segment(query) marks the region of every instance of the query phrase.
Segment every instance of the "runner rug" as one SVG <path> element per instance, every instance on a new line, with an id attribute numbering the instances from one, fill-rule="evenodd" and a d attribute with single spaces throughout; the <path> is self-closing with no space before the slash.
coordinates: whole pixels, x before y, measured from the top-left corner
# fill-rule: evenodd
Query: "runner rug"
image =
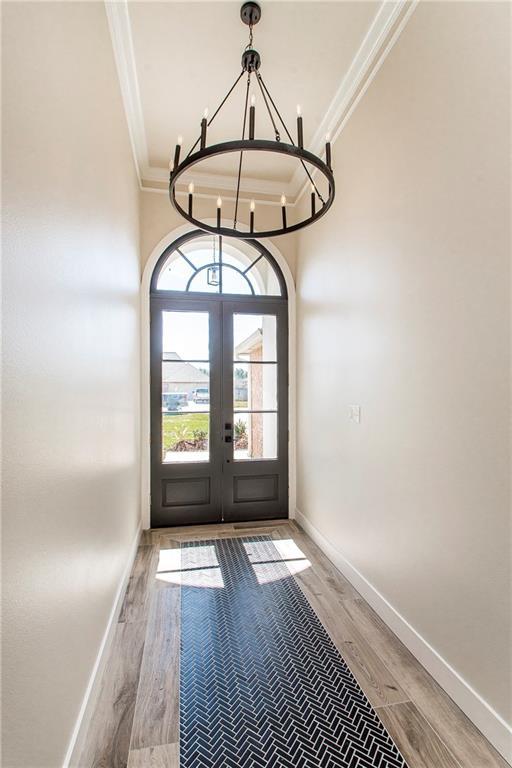
<path id="1" fill-rule="evenodd" d="M 406 768 L 405 762 L 290 572 L 269 535 L 183 543 L 181 551 L 182 587 L 180 674 L 180 767 L 187 768 Z"/>

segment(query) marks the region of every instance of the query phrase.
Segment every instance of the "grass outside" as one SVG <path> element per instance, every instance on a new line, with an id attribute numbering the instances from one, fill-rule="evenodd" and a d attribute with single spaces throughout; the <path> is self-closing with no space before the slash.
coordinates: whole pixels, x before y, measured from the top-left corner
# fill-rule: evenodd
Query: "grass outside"
<path id="1" fill-rule="evenodd" d="M 194 430 L 200 430 L 209 433 L 209 414 L 198 412 L 173 415 L 167 414 L 162 414 L 163 446 L 164 452 L 169 451 L 181 440 L 190 440 L 194 439 Z"/>
<path id="2" fill-rule="evenodd" d="M 172 450 L 177 443 L 183 440 L 194 440 L 194 431 L 199 430 L 209 433 L 209 413 L 200 412 L 194 413 L 186 413 L 173 415 L 162 413 L 163 451 L 166 452 Z M 247 408 L 247 401 L 235 401 L 235 408 Z"/>

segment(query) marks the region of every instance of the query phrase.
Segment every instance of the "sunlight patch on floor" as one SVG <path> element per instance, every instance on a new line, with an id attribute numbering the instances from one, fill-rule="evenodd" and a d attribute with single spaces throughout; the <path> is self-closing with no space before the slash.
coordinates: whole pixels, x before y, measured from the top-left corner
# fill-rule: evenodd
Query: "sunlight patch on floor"
<path id="1" fill-rule="evenodd" d="M 182 568 L 182 549 L 178 547 L 170 549 L 162 549 L 159 554 L 159 560 L 156 575 L 158 581 L 176 585 L 216 589 L 225 587 L 216 551 L 216 544 L 198 544 L 187 548 L 187 568 Z M 297 574 L 311 567 L 311 563 L 292 539 L 287 539 L 268 542 L 250 541 L 243 544 L 249 561 L 259 584 L 267 584 Z M 277 549 L 277 556 L 273 555 Z"/>

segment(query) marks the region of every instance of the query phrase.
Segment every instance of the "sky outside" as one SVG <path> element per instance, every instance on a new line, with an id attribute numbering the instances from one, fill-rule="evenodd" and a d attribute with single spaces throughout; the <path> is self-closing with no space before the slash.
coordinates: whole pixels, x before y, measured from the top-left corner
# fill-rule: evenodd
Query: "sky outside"
<path id="1" fill-rule="evenodd" d="M 209 335 L 209 312 L 170 311 L 172 312 L 163 312 L 163 349 L 164 353 L 176 352 L 182 360 L 196 360 L 209 361 L 208 343 Z M 250 336 L 253 332 L 262 327 L 263 320 L 262 315 L 243 315 L 239 314 L 235 316 L 234 331 L 234 347 Z"/>

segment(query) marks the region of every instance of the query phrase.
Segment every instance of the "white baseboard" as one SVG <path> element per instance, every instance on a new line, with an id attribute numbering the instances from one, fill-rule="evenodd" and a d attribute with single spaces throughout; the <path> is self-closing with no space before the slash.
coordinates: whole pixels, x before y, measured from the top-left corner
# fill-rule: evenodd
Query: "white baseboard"
<path id="1" fill-rule="evenodd" d="M 104 666 L 122 604 L 124 595 L 140 541 L 142 528 L 141 522 L 131 545 L 124 570 L 116 594 L 107 624 L 89 680 L 63 763 L 62 768 L 71 768 L 77 758 L 77 754 L 82 746 L 82 741 L 96 698 Z"/>
<path id="2" fill-rule="evenodd" d="M 386 599 L 322 534 L 297 508 L 294 516 L 297 522 L 358 591 L 388 626 L 397 636 L 489 741 L 508 762 L 512 764 L 512 728 L 410 624 Z"/>

